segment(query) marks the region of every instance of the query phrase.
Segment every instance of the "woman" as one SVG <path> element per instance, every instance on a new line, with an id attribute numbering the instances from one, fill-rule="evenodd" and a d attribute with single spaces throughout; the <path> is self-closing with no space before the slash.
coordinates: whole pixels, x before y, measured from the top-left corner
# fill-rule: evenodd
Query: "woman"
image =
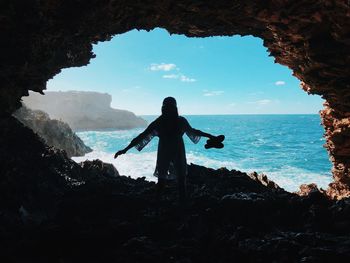
<path id="1" fill-rule="evenodd" d="M 184 201 L 186 196 L 186 181 L 187 167 L 184 142 L 182 137 L 185 132 L 193 143 L 197 143 L 202 136 L 207 137 L 210 139 L 215 139 L 216 137 L 212 135 L 193 128 L 189 124 L 187 120 L 183 117 L 178 115 L 176 100 L 172 97 L 168 97 L 164 99 L 162 109 L 162 115 L 159 117 L 148 126 L 145 131 L 132 140 L 130 144 L 124 149 L 117 152 L 114 157 L 115 158 L 122 154 L 125 154 L 130 148 L 134 147 L 140 151 L 151 141 L 154 136 L 158 136 L 159 140 L 156 167 L 154 175 L 158 177 L 158 190 L 164 185 L 166 180 L 172 179 L 175 174 L 178 184 L 180 201 Z"/>

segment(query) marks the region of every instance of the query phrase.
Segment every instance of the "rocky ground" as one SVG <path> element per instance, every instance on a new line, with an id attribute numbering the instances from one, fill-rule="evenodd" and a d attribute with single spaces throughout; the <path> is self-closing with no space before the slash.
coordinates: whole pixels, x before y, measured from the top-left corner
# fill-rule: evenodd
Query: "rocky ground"
<path id="1" fill-rule="evenodd" d="M 263 176 L 224 169 L 215 170 L 194 165 L 189 165 L 188 188 L 188 201 L 186 206 L 180 206 L 177 200 L 176 186 L 169 183 L 159 201 L 156 197 L 155 184 L 140 178 L 136 180 L 120 175 L 113 167 L 98 160 L 77 164 L 68 158 L 64 152 L 47 147 L 28 129 L 13 118 L 7 118 L 0 121 L 0 156 L 1 160 L 0 195 L 0 224 L 1 262 L 197 262 L 327 262 L 346 261 L 350 254 L 350 200 L 332 201 L 316 189 L 304 188 L 304 196 L 286 192 Z M 5 141 L 1 138 L 12 138 Z"/>
<path id="2" fill-rule="evenodd" d="M 47 145 L 56 147 L 56 148 L 64 150 L 67 153 L 68 157 L 77 156 L 83 156 L 87 153 L 91 152 L 92 150 L 90 147 L 86 146 L 82 140 L 74 133 L 68 124 L 60 120 L 56 119 L 51 119 L 49 115 L 45 112 L 40 110 L 32 110 L 24 106 L 23 106 L 13 114 L 14 116 L 26 126 L 33 130 L 36 133 L 44 140 Z"/>

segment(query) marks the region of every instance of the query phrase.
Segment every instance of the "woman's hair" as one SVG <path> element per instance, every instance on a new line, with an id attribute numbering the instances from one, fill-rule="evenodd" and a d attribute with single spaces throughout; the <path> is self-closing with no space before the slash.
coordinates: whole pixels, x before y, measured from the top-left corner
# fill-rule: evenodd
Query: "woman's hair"
<path id="1" fill-rule="evenodd" d="M 174 118 L 172 117 L 176 117 L 180 116 L 178 114 L 177 104 L 175 98 L 171 97 L 167 97 L 163 100 L 162 111 L 162 116 L 167 117 Z"/>

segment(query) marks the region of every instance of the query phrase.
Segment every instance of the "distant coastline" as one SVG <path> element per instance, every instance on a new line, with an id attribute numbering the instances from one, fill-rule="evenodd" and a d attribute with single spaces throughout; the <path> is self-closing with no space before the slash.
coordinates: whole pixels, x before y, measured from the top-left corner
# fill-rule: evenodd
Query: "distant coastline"
<path id="1" fill-rule="evenodd" d="M 320 118 L 320 124 L 321 122 L 321 118 L 319 114 L 315 114 L 311 113 L 307 114 L 181 114 L 181 112 L 179 113 L 181 116 L 188 117 L 192 117 L 190 116 L 197 117 L 207 117 L 216 116 L 220 117 L 220 116 L 224 117 L 226 116 L 230 116 L 255 117 L 263 117 L 274 116 L 276 117 L 281 116 L 279 117 L 288 116 L 319 116 Z M 148 122 L 149 122 L 149 118 L 155 118 L 161 115 L 159 114 L 144 114 L 140 115 L 136 115 L 139 116 L 139 117 L 144 119 Z"/>
<path id="2" fill-rule="evenodd" d="M 236 116 L 245 115 L 257 116 L 261 115 L 261 116 L 280 115 L 282 116 L 287 115 L 294 115 L 298 116 L 303 115 L 320 115 L 317 113 L 283 113 L 265 114 L 257 114 L 259 113 L 253 114 L 249 113 L 245 114 L 246 113 L 234 114 L 181 114 L 180 112 L 180 115 L 185 116 Z M 145 116 L 160 116 L 156 114 L 139 114 L 135 116 L 138 116 L 140 117 Z"/>
<path id="3" fill-rule="evenodd" d="M 81 91 L 68 91 L 66 92 L 60 91 L 58 92 L 47 92 L 44 96 L 37 93 L 31 92 L 28 97 L 23 97 L 23 103 L 29 108 L 35 110 L 41 110 L 49 114 L 50 118 L 65 121 L 75 131 L 84 131 L 93 130 L 97 131 L 102 130 L 126 130 L 140 127 L 144 127 L 148 124 L 144 119 L 127 110 L 115 109 L 111 107 L 112 97 L 110 94 L 105 93 Z"/>

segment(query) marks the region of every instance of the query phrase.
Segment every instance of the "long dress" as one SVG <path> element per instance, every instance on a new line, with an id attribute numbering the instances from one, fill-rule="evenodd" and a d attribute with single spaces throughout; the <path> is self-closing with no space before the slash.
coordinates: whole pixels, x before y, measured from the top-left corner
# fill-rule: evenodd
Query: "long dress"
<path id="1" fill-rule="evenodd" d="M 191 127 L 187 120 L 184 117 L 180 116 L 172 118 L 167 118 L 163 116 L 160 116 L 147 127 L 146 130 L 136 137 L 133 141 L 136 149 L 140 151 L 157 135 L 159 139 L 157 158 L 156 166 L 154 174 L 156 176 L 160 179 L 165 179 L 170 180 L 175 178 L 179 181 L 184 181 L 187 173 L 187 166 L 184 142 L 182 137 L 184 133 L 190 138 L 193 143 L 198 143 L 201 137 L 199 131 Z"/>

